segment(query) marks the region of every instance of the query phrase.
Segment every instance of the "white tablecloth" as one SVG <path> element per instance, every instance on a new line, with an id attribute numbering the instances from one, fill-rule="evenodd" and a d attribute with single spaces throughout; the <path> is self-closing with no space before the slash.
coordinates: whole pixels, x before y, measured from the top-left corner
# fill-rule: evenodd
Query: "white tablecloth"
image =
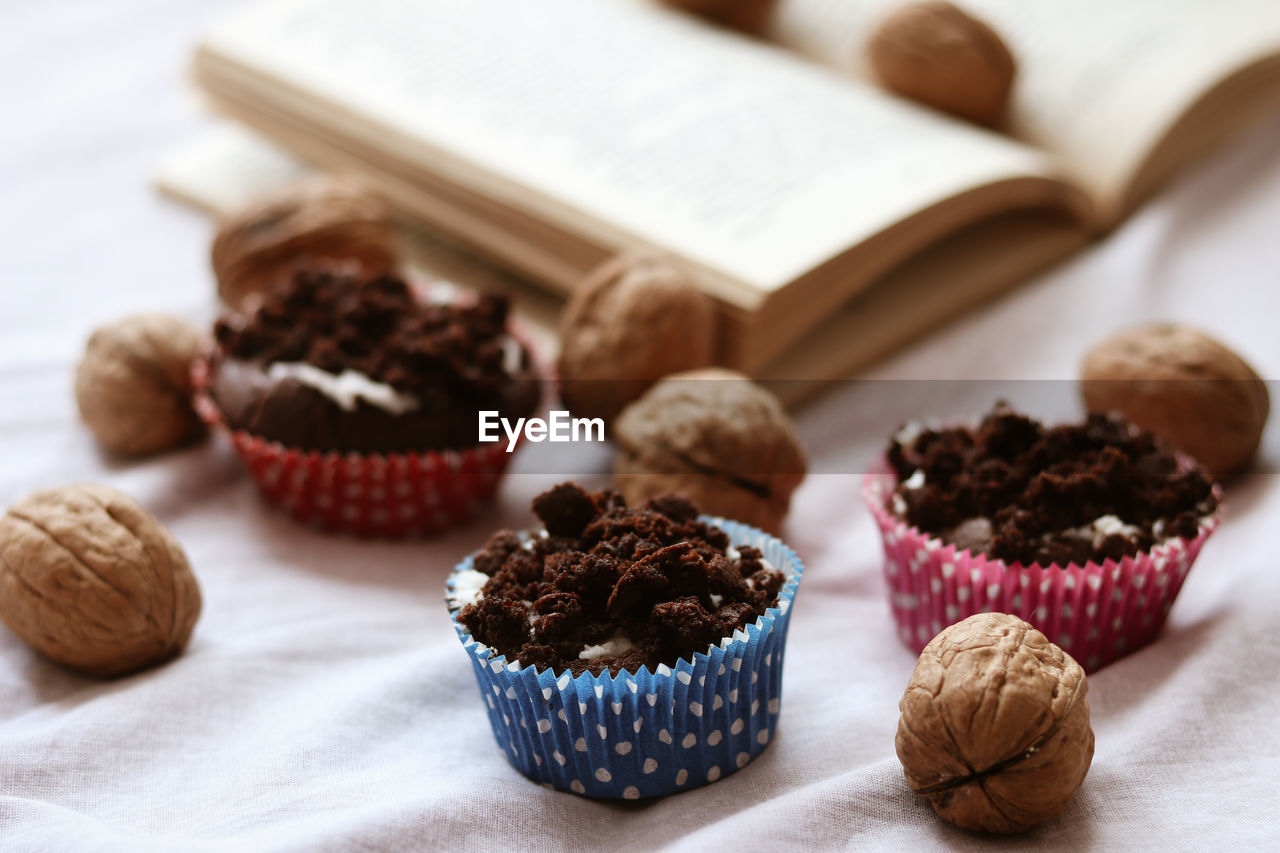
<path id="1" fill-rule="evenodd" d="M 300 529 L 262 504 L 223 441 L 131 466 L 103 458 L 77 420 L 70 385 L 72 367 L 92 326 L 136 309 L 165 309 L 207 322 L 213 312 L 206 220 L 154 196 L 146 176 L 162 154 L 207 125 L 184 92 L 182 69 L 193 38 L 216 12 L 215 3 L 65 1 L 57 4 L 7 4 L 0 29 L 0 277 L 0 505 L 43 486 L 88 480 L 106 481 L 131 493 L 169 525 L 187 551 L 204 591 L 204 611 L 186 655 L 161 668 L 112 682 L 80 678 L 40 658 L 0 628 L 0 845 L 16 849 L 401 848 L 810 849 L 871 846 L 921 848 L 994 846 L 943 824 L 906 789 L 893 748 L 898 699 L 915 661 L 893 634 L 873 527 L 859 499 L 856 471 L 884 436 L 886 385 L 847 385 L 799 416 L 815 472 L 798 492 L 785 536 L 809 563 L 792 621 L 780 734 L 759 760 L 712 786 L 653 802 L 613 805 L 544 790 L 515 773 L 494 745 L 469 667 L 442 605 L 442 584 L 453 563 L 500 525 L 525 525 L 530 497 L 557 479 L 533 451 L 522 457 L 491 514 L 430 544 L 369 544 L 330 538 Z M 1012 842 L 1021 846 L 1192 849 L 1227 843 L 1260 847 L 1280 839 L 1280 730 L 1277 726 L 1280 583 L 1272 542 L 1280 501 L 1275 428 L 1257 473 L 1230 487 L 1228 518 L 1192 572 L 1161 641 L 1090 678 L 1097 755 L 1083 788 L 1063 816 Z M 1196 172 L 1090 253 L 876 368 L 876 378 L 1072 379 L 1083 347 L 1110 329 L 1157 316 L 1193 321 L 1235 345 L 1268 377 L 1280 373 L 1280 339 L 1275 334 L 1280 246 L 1280 123 L 1274 123 Z M 950 395 L 963 412 L 984 409 L 997 389 L 987 383 L 903 384 L 892 400 Z M 1058 404 L 1072 406 L 1071 386 L 1059 383 Z M 1012 393 L 1055 385 L 1022 383 L 999 388 Z"/>

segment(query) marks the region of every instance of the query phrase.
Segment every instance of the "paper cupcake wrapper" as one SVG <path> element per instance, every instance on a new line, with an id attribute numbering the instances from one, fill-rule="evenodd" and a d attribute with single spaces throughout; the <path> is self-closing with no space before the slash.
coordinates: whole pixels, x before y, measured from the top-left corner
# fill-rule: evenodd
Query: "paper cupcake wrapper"
<path id="1" fill-rule="evenodd" d="M 888 505 L 897 479 L 883 462 L 864 476 L 863 494 L 882 535 L 885 556 L 884 573 L 889 589 L 890 604 L 901 641 L 918 654 L 939 631 L 974 614 L 993 611 L 1013 614 L 1034 626 L 1092 672 L 1155 640 L 1198 553 L 1220 521 L 1216 514 L 1202 520 L 1197 536 L 1191 540 L 1175 538 L 1133 557 L 1068 567 L 1012 564 L 963 551 L 922 533 L 888 511 Z"/>
<path id="2" fill-rule="evenodd" d="M 734 545 L 752 545 L 788 577 L 776 606 L 705 653 L 650 673 L 646 667 L 634 673 L 571 676 L 511 663 L 474 639 L 454 617 L 454 626 L 470 658 L 496 741 L 512 765 L 530 779 L 563 791 L 596 798 L 636 799 L 661 796 L 708 784 L 743 767 L 767 747 L 775 733 L 780 711 L 783 657 L 790 612 L 804 566 L 794 551 L 777 539 L 755 528 L 713 517 L 702 518 L 726 531 Z M 473 560 L 469 556 L 454 571 L 470 569 Z M 452 601 L 454 580 L 448 582 L 448 601 Z"/>
<path id="3" fill-rule="evenodd" d="M 330 531 L 365 537 L 399 538 L 430 535 L 461 524 L 492 500 L 513 454 L 506 452 L 504 443 L 480 445 L 472 449 L 399 454 L 365 454 L 309 451 L 288 447 L 242 430 L 230 429 L 207 389 L 209 365 L 205 358 L 193 363 L 194 406 L 203 421 L 226 434 L 263 494 L 303 524 Z"/>

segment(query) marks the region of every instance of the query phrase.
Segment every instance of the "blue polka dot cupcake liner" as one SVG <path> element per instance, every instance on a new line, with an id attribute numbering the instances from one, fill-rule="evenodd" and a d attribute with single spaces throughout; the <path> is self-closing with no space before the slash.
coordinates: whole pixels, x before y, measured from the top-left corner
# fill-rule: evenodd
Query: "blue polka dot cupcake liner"
<path id="1" fill-rule="evenodd" d="M 786 578 L 775 607 L 708 650 L 670 667 L 660 664 L 655 671 L 571 675 L 521 666 L 474 639 L 455 617 L 453 576 L 446 585 L 455 628 L 469 656 L 496 741 L 512 765 L 530 779 L 556 789 L 592 798 L 635 799 L 663 796 L 708 784 L 744 767 L 767 747 L 776 733 L 780 712 L 784 650 L 791 609 L 804 566 L 794 551 L 778 539 L 755 528 L 716 517 L 702 518 L 725 531 L 734 546 L 755 546 Z M 472 569 L 472 556 L 455 567 L 455 573 Z"/>

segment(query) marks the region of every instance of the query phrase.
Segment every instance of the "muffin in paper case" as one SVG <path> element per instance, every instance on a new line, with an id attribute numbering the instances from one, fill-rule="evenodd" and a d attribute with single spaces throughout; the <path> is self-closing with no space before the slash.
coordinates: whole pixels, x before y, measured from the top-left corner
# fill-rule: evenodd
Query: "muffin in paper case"
<path id="1" fill-rule="evenodd" d="M 1171 538 L 1136 556 L 1068 566 L 1011 563 L 962 550 L 921 532 L 893 513 L 889 507 L 897 479 L 884 459 L 863 477 L 863 495 L 881 534 L 885 557 L 883 566 L 892 611 L 901 641 L 917 654 L 941 630 L 976 613 L 996 611 L 1013 614 L 1033 625 L 1092 672 L 1152 642 L 1160 632 L 1175 599 L 1199 552 L 1220 521 L 1218 512 L 1201 519 L 1195 539 Z"/>
<path id="2" fill-rule="evenodd" d="M 531 779 L 563 791 L 596 798 L 635 799 L 662 796 L 708 784 L 743 767 L 766 748 L 776 732 L 781 706 L 781 681 L 788 624 L 803 565 L 797 554 L 780 540 L 755 528 L 707 515 L 701 519 L 726 531 L 733 545 L 759 547 L 765 560 L 787 577 L 774 608 L 708 650 L 651 673 L 645 666 L 636 672 L 570 675 L 511 663 L 474 639 L 459 621 L 453 576 L 447 584 L 447 597 L 456 630 L 469 656 L 496 741 L 512 765 Z M 455 567 L 455 573 L 471 569 L 471 556 Z"/>
<path id="3" fill-rule="evenodd" d="M 467 449 L 400 453 L 347 453 L 312 451 L 286 446 L 246 431 L 230 429 L 208 390 L 210 362 L 199 358 L 193 365 L 194 406 L 203 420 L 215 430 L 228 433 L 232 444 L 264 496 L 303 524 L 330 531 L 365 537 L 398 538 L 435 534 L 463 523 L 492 500 L 513 454 L 507 452 L 505 443 L 480 444 Z"/>

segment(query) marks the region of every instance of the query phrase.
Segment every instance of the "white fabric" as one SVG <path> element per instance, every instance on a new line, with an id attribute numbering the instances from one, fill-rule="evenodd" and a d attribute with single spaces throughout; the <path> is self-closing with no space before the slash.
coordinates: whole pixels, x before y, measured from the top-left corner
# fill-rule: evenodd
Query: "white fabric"
<path id="1" fill-rule="evenodd" d="M 479 522 L 429 544 L 363 544 L 306 532 L 262 504 L 224 441 L 131 466 L 102 458 L 78 422 L 70 390 L 71 370 L 90 327 L 132 310 L 164 308 L 207 322 L 214 306 L 206 258 L 209 223 L 152 195 L 145 176 L 163 153 L 207 124 L 183 96 L 182 71 L 190 46 L 218 3 L 77 2 L 8 4 L 0 32 L 0 101 L 6 105 L 0 144 L 0 505 L 39 487 L 81 480 L 105 481 L 130 492 L 168 524 L 184 545 L 202 585 L 205 606 L 188 653 L 165 667 L 113 682 L 83 679 L 44 661 L 0 628 L 0 846 L 12 849 L 608 848 L 769 849 L 986 847 L 990 842 L 949 828 L 907 791 L 893 749 L 898 700 L 915 660 L 893 636 L 872 523 L 860 502 L 856 475 L 902 408 L 978 412 L 992 401 L 986 383 L 903 384 L 886 404 L 882 386 L 848 386 L 802 412 L 800 425 L 817 471 L 799 491 L 785 536 L 809 563 L 793 614 L 780 734 L 758 761 L 713 785 L 652 803 L 614 805 L 543 790 L 514 772 L 494 745 L 471 672 L 442 606 L 443 581 L 454 562 L 498 526 L 526 524 L 528 499 L 557 478 L 548 474 L 512 475 L 496 508 Z M 1097 753 L 1082 790 L 1064 816 L 1016 840 L 1027 847 L 1179 849 L 1273 844 L 1280 833 L 1278 701 L 1280 576 L 1274 555 L 1280 484 L 1274 475 L 1280 430 L 1272 429 L 1260 470 L 1228 490 L 1228 518 L 1192 572 L 1160 642 L 1089 679 Z M 875 377 L 1071 379 L 1084 346 L 1110 329 L 1155 316 L 1191 320 L 1236 345 L 1267 376 L 1280 372 L 1280 339 L 1275 335 L 1280 239 L 1280 124 L 1273 123 L 1169 192 L 1095 250 L 875 369 Z M 539 468 L 534 447 L 517 468 Z M 1050 385 L 1007 385 L 1014 395 Z"/>

